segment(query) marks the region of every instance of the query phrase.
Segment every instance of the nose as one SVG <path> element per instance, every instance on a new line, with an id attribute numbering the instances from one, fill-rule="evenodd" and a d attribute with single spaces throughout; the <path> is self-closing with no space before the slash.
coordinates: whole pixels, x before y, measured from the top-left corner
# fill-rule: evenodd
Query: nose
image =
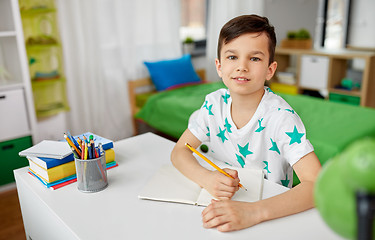
<path id="1" fill-rule="evenodd" d="M 248 68 L 246 62 L 244 61 L 239 61 L 239 63 L 236 70 L 238 72 L 248 72 Z"/>

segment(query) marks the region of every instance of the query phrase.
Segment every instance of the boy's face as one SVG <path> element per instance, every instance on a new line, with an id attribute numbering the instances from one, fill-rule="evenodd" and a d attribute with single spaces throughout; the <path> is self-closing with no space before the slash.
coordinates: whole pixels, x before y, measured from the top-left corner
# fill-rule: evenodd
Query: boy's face
<path id="1" fill-rule="evenodd" d="M 221 78 L 232 94 L 246 95 L 250 95 L 259 91 L 263 91 L 264 87 L 264 82 L 271 79 L 277 67 L 277 63 L 274 62 L 269 65 L 268 36 L 264 33 L 250 33 L 239 36 L 228 43 L 223 45 L 221 49 L 221 59 L 216 59 L 215 63 L 218 74 Z"/>

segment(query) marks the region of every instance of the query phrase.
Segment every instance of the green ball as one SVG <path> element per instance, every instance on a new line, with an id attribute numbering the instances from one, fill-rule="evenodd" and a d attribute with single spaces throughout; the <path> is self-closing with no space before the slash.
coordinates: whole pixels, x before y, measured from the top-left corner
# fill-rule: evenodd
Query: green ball
<path id="1" fill-rule="evenodd" d="M 204 144 L 203 143 L 200 147 L 201 151 L 205 153 L 209 152 L 208 151 L 208 146 Z"/>
<path id="2" fill-rule="evenodd" d="M 341 155 L 340 161 L 343 161 L 343 166 L 342 171 L 343 177 L 349 186 L 355 191 L 362 191 L 371 193 L 375 193 L 375 139 L 370 138 L 366 138 L 356 142 L 348 147 Z"/>
<path id="3" fill-rule="evenodd" d="M 355 195 L 353 190 L 349 188 L 345 181 L 344 182 L 340 173 L 342 167 L 338 159 L 333 159 L 324 165 L 322 170 L 315 184 L 314 193 L 314 198 L 316 207 L 324 220 L 331 229 L 343 237 L 348 238 L 355 239 L 356 233 L 356 222 L 357 224 L 356 216 Z"/>

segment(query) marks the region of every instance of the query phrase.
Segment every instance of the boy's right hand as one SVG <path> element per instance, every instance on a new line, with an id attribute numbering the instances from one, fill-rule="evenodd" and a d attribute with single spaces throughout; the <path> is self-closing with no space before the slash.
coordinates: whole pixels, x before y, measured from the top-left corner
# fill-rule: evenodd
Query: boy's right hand
<path id="1" fill-rule="evenodd" d="M 214 171 L 210 173 L 207 177 L 206 181 L 205 186 L 203 186 L 211 195 L 218 199 L 224 200 L 228 200 L 232 198 L 235 193 L 239 188 L 239 184 L 240 180 L 239 180 L 237 171 L 232 169 L 224 168 L 226 169 L 222 169 L 234 178 L 235 179 L 229 178 L 231 177 L 226 176 L 218 171 Z"/>

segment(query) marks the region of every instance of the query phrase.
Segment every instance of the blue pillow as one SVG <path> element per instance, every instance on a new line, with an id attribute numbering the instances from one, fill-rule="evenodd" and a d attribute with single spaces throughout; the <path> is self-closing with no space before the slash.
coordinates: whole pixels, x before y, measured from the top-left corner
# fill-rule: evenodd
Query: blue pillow
<path id="1" fill-rule="evenodd" d="M 144 62 L 144 63 L 148 69 L 151 79 L 155 86 L 158 91 L 160 91 L 176 87 L 182 85 L 200 82 L 201 81 L 194 69 L 191 60 L 191 56 L 188 54 L 177 59 L 165 60 L 154 62 Z"/>

